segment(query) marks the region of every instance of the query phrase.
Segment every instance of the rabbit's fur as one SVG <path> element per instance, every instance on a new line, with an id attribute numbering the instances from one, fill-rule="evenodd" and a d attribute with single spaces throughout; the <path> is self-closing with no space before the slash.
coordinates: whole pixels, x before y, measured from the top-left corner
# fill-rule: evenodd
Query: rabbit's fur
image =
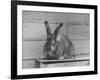
<path id="1" fill-rule="evenodd" d="M 46 21 L 44 22 L 46 29 L 47 35 L 47 39 L 43 47 L 44 55 L 46 59 L 60 59 L 73 58 L 73 54 L 75 53 L 75 49 L 73 44 L 71 40 L 69 39 L 68 34 L 65 38 L 64 36 L 60 34 L 60 29 L 63 25 L 63 23 L 59 24 L 58 26 L 52 34 L 50 28 L 48 21 Z"/>

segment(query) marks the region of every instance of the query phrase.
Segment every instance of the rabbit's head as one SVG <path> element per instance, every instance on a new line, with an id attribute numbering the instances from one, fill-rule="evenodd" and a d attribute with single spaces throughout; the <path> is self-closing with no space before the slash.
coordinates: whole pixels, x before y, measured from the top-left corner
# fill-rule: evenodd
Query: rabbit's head
<path id="1" fill-rule="evenodd" d="M 46 22 L 44 23 L 46 28 L 47 35 L 47 39 L 44 47 L 44 52 L 46 52 L 46 55 L 53 58 L 54 57 L 56 56 L 56 52 L 59 44 L 58 42 L 59 38 L 58 40 L 59 36 L 59 34 L 58 36 L 60 28 L 64 25 L 62 23 L 58 25 L 58 26 L 54 31 L 52 34 L 50 28 L 48 21 L 44 21 Z"/>

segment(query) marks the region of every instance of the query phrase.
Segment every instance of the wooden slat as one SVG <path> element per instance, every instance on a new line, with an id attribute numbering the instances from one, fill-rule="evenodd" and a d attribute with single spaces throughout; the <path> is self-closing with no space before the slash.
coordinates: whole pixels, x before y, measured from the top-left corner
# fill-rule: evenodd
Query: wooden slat
<path id="1" fill-rule="evenodd" d="M 59 12 L 46 12 L 42 11 L 44 12 L 36 11 L 23 11 L 23 22 L 28 23 L 26 22 L 30 23 L 37 22 L 41 23 L 42 21 L 42 23 L 46 20 L 47 20 L 51 23 L 59 23 L 63 22 L 64 23 L 69 22 L 76 21 L 80 23 L 85 23 L 83 22 L 88 23 L 89 23 L 89 14 L 85 14 L 84 12 L 84 14 L 80 13 L 65 13 L 61 12 L 63 13 Z"/>
<path id="2" fill-rule="evenodd" d="M 74 62 L 85 61 L 89 61 L 90 60 L 89 57 L 82 57 L 78 58 L 69 59 L 57 60 L 41 60 L 43 59 L 36 60 L 39 62 L 45 64 L 50 64 L 57 63 L 70 62 Z"/>
<path id="3" fill-rule="evenodd" d="M 24 38 L 23 41 L 46 41 L 46 38 Z M 70 39 L 73 40 L 79 41 L 82 40 L 80 41 L 90 40 L 88 39 Z"/>

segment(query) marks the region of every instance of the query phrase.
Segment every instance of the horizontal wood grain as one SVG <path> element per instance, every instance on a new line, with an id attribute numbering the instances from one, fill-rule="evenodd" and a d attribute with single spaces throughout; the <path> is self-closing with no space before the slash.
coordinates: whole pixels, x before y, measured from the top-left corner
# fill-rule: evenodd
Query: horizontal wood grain
<path id="1" fill-rule="evenodd" d="M 45 60 L 41 59 L 37 60 L 39 62 L 43 64 L 53 64 L 57 63 L 70 62 L 78 62 L 85 61 L 89 61 L 91 59 L 88 57 L 80 57 L 82 58 L 77 58 L 69 59 L 57 60 Z"/>
<path id="2" fill-rule="evenodd" d="M 76 21 L 83 24 L 84 23 L 89 24 L 89 14 L 87 13 L 81 14 L 83 13 L 69 13 L 65 12 L 67 13 L 59 12 L 46 12 L 42 11 L 44 12 L 40 11 L 23 11 L 23 22 L 25 23 L 29 22 L 28 23 L 40 22 L 39 23 L 43 22 L 42 23 L 46 20 L 47 20 L 51 23 L 61 23 L 61 22 L 65 23 L 69 22 Z"/>

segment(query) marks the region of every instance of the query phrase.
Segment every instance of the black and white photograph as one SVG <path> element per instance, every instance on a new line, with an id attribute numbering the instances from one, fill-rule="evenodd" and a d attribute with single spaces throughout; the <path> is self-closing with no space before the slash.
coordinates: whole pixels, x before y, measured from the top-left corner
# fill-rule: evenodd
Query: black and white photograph
<path id="1" fill-rule="evenodd" d="M 17 9 L 11 9 L 13 10 L 12 14 L 17 16 L 16 17 L 11 19 L 16 20 L 15 22 L 11 21 L 13 22 L 13 26 L 17 27 L 12 29 L 15 34 L 13 40 L 17 41 L 17 45 L 15 48 L 16 54 L 15 52 L 16 58 L 13 53 L 13 57 L 14 56 L 12 59 L 17 63 L 12 62 L 16 65 L 12 65 L 12 66 L 18 68 L 16 69 L 14 68 L 17 73 L 11 72 L 19 76 L 23 76 L 26 78 L 24 75 L 26 75 L 34 78 L 36 76 L 41 75 L 42 77 L 46 77 L 46 73 L 51 75 L 47 75 L 47 76 L 59 74 L 57 75 L 60 76 L 59 72 L 60 73 L 68 75 L 74 75 L 74 73 L 78 73 L 83 74 L 87 73 L 88 74 L 92 72 L 95 74 L 96 70 L 96 55 L 97 55 L 95 47 L 96 46 L 95 41 L 96 41 L 94 37 L 96 36 L 95 30 L 96 26 L 96 10 L 96 6 L 92 6 L 78 5 L 72 7 L 70 3 L 69 6 L 67 4 L 53 3 L 48 3 L 48 4 L 40 2 L 40 3 L 36 2 L 28 3 L 28 5 L 26 1 L 24 5 L 23 0 L 20 4 L 20 0 L 15 7 L 13 2 L 12 5 Z M 15 11 L 16 13 L 13 12 Z M 15 37 L 16 34 L 16 39 Z"/>
<path id="2" fill-rule="evenodd" d="M 90 62 L 90 50 L 89 52 L 90 46 L 90 27 L 89 20 L 90 15 L 85 13 L 74 13 L 52 12 L 26 11 L 22 11 L 22 32 L 23 30 L 22 41 L 23 46 L 22 55 L 22 63 L 23 69 L 32 68 L 45 68 L 54 67 L 58 67 L 83 66 L 89 66 Z"/>

